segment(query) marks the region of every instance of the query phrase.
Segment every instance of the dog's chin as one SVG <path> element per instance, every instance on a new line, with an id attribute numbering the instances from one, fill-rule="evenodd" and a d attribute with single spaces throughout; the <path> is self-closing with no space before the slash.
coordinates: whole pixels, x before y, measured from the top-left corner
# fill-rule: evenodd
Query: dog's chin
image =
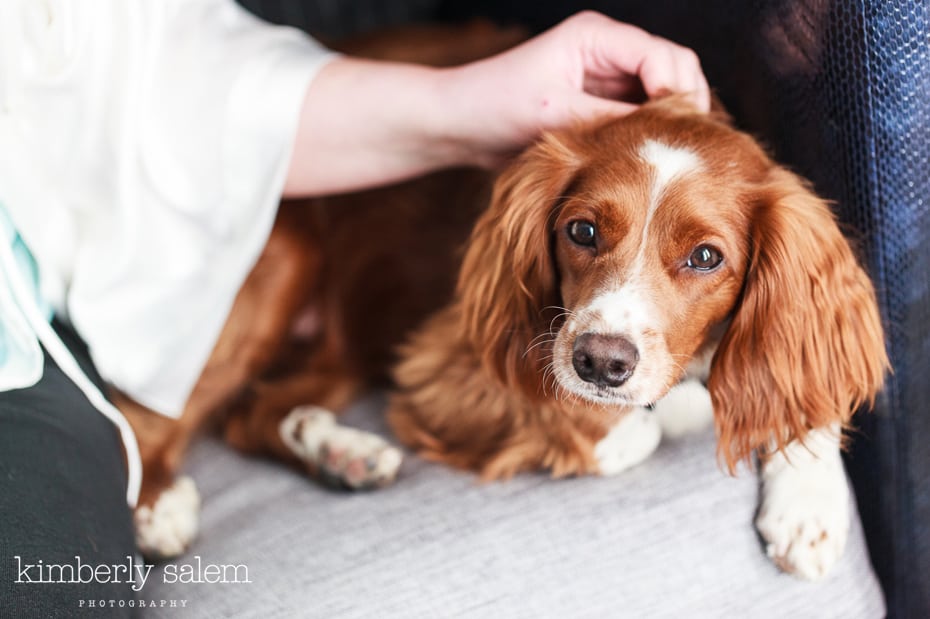
<path id="1" fill-rule="evenodd" d="M 578 379 L 574 380 L 565 380 L 557 379 L 562 392 L 572 397 L 576 397 L 591 404 L 609 407 L 627 407 L 634 406 L 647 407 L 652 405 L 653 401 L 643 401 L 639 398 L 634 397 L 623 389 L 596 386 Z"/>
<path id="2" fill-rule="evenodd" d="M 623 394 L 613 393 L 613 390 L 607 389 L 594 389 L 582 394 L 577 394 L 585 400 L 593 404 L 611 407 L 618 407 L 641 406 L 640 403 Z"/>

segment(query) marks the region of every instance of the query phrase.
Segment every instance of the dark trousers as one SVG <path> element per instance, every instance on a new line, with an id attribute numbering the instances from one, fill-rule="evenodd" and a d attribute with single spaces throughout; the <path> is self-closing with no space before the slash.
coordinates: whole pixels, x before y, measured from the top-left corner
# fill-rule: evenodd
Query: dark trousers
<path id="1" fill-rule="evenodd" d="M 125 498 L 126 477 L 121 444 L 116 428 L 88 402 L 81 391 L 73 385 L 47 354 L 43 377 L 34 387 L 0 393 L 0 617 L 21 617 L 130 616 L 133 591 L 127 583 L 97 582 L 115 579 L 102 573 L 90 583 L 58 583 L 71 578 L 71 570 L 80 565 L 123 565 L 136 554 L 131 517 Z M 90 378 L 100 385 L 100 378 L 92 367 L 86 347 L 68 328 L 56 323 L 56 329 Z M 89 580 L 89 567 L 73 578 Z"/>

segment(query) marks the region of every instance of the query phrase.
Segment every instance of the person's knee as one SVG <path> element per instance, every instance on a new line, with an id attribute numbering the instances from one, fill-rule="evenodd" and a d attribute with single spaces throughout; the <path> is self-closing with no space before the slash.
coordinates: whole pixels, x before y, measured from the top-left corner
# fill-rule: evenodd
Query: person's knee
<path id="1" fill-rule="evenodd" d="M 0 394 L 0 477 L 4 480 L 0 500 L 0 546 L 5 550 L 0 567 L 0 585 L 4 600 L 4 610 L 15 616 L 129 616 L 134 595 L 128 566 L 136 563 L 130 512 L 125 500 L 125 476 L 119 439 L 109 421 L 75 395 L 43 392 L 34 394 L 10 392 Z"/>

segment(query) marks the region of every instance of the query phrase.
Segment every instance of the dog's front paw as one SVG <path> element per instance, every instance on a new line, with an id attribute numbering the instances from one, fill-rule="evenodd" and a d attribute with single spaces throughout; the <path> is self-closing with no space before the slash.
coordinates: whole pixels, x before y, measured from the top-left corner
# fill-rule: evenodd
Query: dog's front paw
<path id="1" fill-rule="evenodd" d="M 766 549 L 768 555 L 782 570 L 810 580 L 817 580 L 825 576 L 842 555 L 849 529 L 849 514 L 845 497 L 827 497 L 812 491 L 798 493 L 792 497 L 773 501 L 761 511 L 756 521 L 756 526 L 767 544 Z"/>
<path id="2" fill-rule="evenodd" d="M 615 475 L 645 460 L 656 450 L 661 438 L 661 429 L 655 414 L 642 408 L 634 408 L 628 412 L 621 419 L 595 447 L 595 455 L 601 475 Z"/>
<path id="3" fill-rule="evenodd" d="M 200 505 L 200 497 L 193 480 L 187 476 L 179 478 L 168 488 L 162 492 L 152 506 L 144 505 L 135 509 L 134 520 L 137 547 L 147 559 L 163 559 L 172 558 L 183 554 L 197 534 Z"/>
<path id="4" fill-rule="evenodd" d="M 688 379 L 671 388 L 667 395 L 655 403 L 653 413 L 657 418 L 662 429 L 663 437 L 674 439 L 705 429 L 713 424 L 713 408 L 709 392 L 701 382 L 695 379 Z"/>
<path id="5" fill-rule="evenodd" d="M 402 453 L 377 435 L 338 425 L 333 414 L 325 409 L 307 406 L 294 409 L 280 424 L 280 434 L 282 439 L 295 455 L 305 463 L 310 473 L 329 485 L 354 489 L 365 489 L 385 486 L 393 482 L 397 475 L 402 461 Z"/>
<path id="6" fill-rule="evenodd" d="M 849 490 L 838 452 L 824 461 L 808 461 L 796 467 L 789 464 L 770 474 L 765 474 L 762 503 L 755 525 L 766 543 L 766 552 L 778 566 L 785 571 L 810 580 L 818 580 L 825 576 L 841 556 L 847 540 L 850 525 Z"/>

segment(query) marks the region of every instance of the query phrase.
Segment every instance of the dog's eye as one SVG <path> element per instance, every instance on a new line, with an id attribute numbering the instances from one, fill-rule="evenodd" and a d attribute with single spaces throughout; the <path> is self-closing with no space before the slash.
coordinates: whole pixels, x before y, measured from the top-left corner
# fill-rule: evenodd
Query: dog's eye
<path id="1" fill-rule="evenodd" d="M 694 249 L 688 259 L 687 266 L 698 271 L 710 271 L 719 266 L 723 259 L 722 254 L 715 247 L 708 245 L 701 245 Z"/>
<path id="2" fill-rule="evenodd" d="M 568 226 L 568 235 L 573 242 L 581 246 L 590 247 L 594 247 L 596 242 L 596 227 L 592 222 L 584 220 L 577 220 L 572 222 Z"/>

